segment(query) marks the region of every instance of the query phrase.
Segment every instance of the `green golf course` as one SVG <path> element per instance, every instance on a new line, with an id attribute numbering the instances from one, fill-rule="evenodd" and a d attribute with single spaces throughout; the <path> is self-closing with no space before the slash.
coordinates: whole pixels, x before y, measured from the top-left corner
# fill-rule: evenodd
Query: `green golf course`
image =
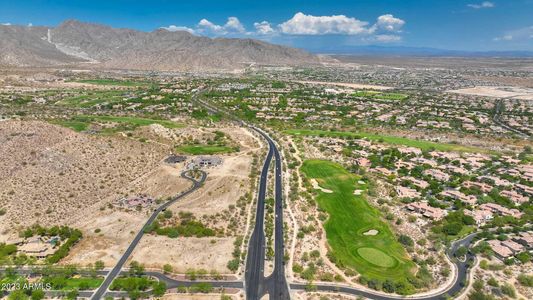
<path id="1" fill-rule="evenodd" d="M 341 138 L 365 138 L 371 141 L 376 141 L 394 145 L 415 147 L 424 150 L 451 151 L 464 152 L 485 153 L 490 152 L 485 149 L 475 147 L 456 144 L 430 142 L 428 141 L 411 139 L 403 137 L 388 135 L 370 133 L 361 131 L 358 132 L 344 131 L 310 130 L 306 129 L 291 129 L 283 131 L 287 134 L 295 136 L 319 136 Z"/>
<path id="2" fill-rule="evenodd" d="M 404 248 L 397 240 L 387 223 L 382 220 L 380 212 L 368 204 L 363 193 L 359 195 L 354 195 L 354 190 L 366 190 L 365 186 L 358 183 L 359 177 L 348 172 L 341 166 L 332 162 L 320 160 L 308 160 L 303 163 L 301 170 L 308 179 L 315 179 L 322 188 L 331 190 L 333 193 L 326 193 L 318 190 L 316 199 L 320 208 L 327 212 L 329 216 L 324 225 L 328 242 L 337 265 L 354 269 L 366 278 L 384 280 L 389 279 L 395 281 L 405 281 L 407 277 L 412 277 L 415 270 L 415 265 L 408 257 Z M 368 234 L 369 230 L 374 230 L 375 235 Z"/>

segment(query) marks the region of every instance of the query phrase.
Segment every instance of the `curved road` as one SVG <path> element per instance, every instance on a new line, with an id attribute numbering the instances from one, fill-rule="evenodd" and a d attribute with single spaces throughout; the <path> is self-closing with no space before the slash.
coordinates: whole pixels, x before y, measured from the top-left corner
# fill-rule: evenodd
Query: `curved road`
<path id="1" fill-rule="evenodd" d="M 415 296 L 400 296 L 388 295 L 383 293 L 375 292 L 368 290 L 361 290 L 353 287 L 330 284 L 319 284 L 315 285 L 317 291 L 332 292 L 337 292 L 366 297 L 370 299 L 383 300 L 411 299 L 422 300 L 440 300 L 447 299 L 447 296 L 452 296 L 459 293 L 464 288 L 468 273 L 468 261 L 476 256 L 468 252 L 466 259 L 464 261 L 460 261 L 454 258 L 454 255 L 458 248 L 462 246 L 468 247 L 477 234 L 478 233 L 473 233 L 460 240 L 455 241 L 447 251 L 447 255 L 457 268 L 456 278 L 450 287 L 443 291 L 432 295 Z M 307 285 L 302 283 L 294 283 L 290 285 L 291 289 L 300 290 L 305 290 Z"/>
<path id="2" fill-rule="evenodd" d="M 255 223 L 254 229 L 250 238 L 246 266 L 245 277 L 246 299 L 251 300 L 256 300 L 268 293 L 271 299 L 290 299 L 289 290 L 284 271 L 283 218 L 283 204 L 281 174 L 281 159 L 280 154 L 274 142 L 265 132 L 257 128 L 251 127 L 256 131 L 269 143 L 269 150 L 264 163 L 260 178 Z M 266 195 L 266 191 L 269 167 L 273 156 L 275 157 L 275 240 L 274 250 L 275 254 L 274 269 L 272 273 L 269 277 L 264 277 L 265 238 L 264 233 L 264 202 Z"/>
<path id="3" fill-rule="evenodd" d="M 187 171 L 183 171 L 180 176 L 193 182 L 193 186 L 186 191 L 177 195 L 156 209 L 154 211 L 143 227 L 139 231 L 113 269 L 108 273 L 100 287 L 95 292 L 90 299 L 96 300 L 101 299 L 106 293 L 113 280 L 120 272 L 123 266 L 141 239 L 144 234 L 144 229 L 150 225 L 156 218 L 158 214 L 180 199 L 190 194 L 194 191 L 201 187 L 207 176 L 205 172 L 201 171 L 201 177 L 199 181 L 187 175 Z"/>

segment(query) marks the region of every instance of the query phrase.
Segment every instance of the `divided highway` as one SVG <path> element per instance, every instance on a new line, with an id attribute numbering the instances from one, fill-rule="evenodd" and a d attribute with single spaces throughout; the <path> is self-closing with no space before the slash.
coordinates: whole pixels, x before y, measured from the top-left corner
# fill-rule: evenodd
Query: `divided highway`
<path id="1" fill-rule="evenodd" d="M 186 171 L 181 173 L 181 177 L 188 179 L 193 182 L 193 186 L 186 191 L 179 194 L 156 209 L 152 214 L 145 224 L 139 231 L 127 249 L 123 254 L 113 269 L 108 273 L 100 287 L 95 292 L 90 299 L 96 300 L 101 299 L 106 293 L 113 280 L 120 272 L 123 266 L 141 239 L 144 234 L 144 229 L 150 225 L 156 218 L 158 214 L 180 199 L 190 194 L 194 191 L 201 187 L 207 176 L 205 172 L 201 171 L 201 178 L 198 180 L 188 176 Z"/>
<path id="2" fill-rule="evenodd" d="M 283 206 L 281 172 L 281 159 L 280 154 L 274 142 L 266 133 L 259 129 L 252 127 L 255 130 L 269 143 L 269 150 L 264 163 L 260 178 L 255 223 L 254 229 L 250 238 L 245 273 L 245 277 L 246 299 L 253 300 L 259 299 L 266 294 L 269 294 L 270 299 L 290 299 L 288 285 L 285 277 L 284 268 L 283 219 Z M 273 156 L 275 157 L 275 243 L 274 247 L 275 253 L 274 269 L 272 274 L 268 278 L 264 278 L 265 250 L 264 219 L 264 208 L 269 167 Z"/>

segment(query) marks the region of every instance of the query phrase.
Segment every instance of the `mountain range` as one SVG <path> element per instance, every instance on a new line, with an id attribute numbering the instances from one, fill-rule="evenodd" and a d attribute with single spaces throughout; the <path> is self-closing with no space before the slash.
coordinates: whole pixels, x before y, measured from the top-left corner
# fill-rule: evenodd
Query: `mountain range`
<path id="1" fill-rule="evenodd" d="M 56 66 L 90 64 L 91 66 L 112 69 L 156 70 L 167 71 L 198 71 L 228 69 L 226 70 L 239 69 L 253 64 L 270 65 L 291 65 L 316 64 L 320 62 L 317 56 L 298 49 L 276 45 L 254 39 L 214 38 L 196 36 L 184 31 L 173 32 L 162 29 L 149 32 L 118 28 L 72 20 L 68 20 L 56 27 L 0 25 L 0 65 L 22 67 Z"/>

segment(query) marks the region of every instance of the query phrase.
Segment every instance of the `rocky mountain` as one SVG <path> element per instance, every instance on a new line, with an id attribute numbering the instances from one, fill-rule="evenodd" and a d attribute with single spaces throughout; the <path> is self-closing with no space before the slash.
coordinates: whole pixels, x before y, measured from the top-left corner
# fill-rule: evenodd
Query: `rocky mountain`
<path id="1" fill-rule="evenodd" d="M 122 69 L 195 71 L 199 70 L 236 69 L 252 64 L 277 65 L 290 65 L 313 64 L 320 62 L 318 57 L 301 50 L 272 44 L 252 39 L 236 39 L 199 37 L 184 31 L 171 32 L 163 29 L 147 32 L 128 29 L 119 29 L 106 26 L 69 20 L 54 28 L 0 25 L 0 65 L 19 66 L 46 66 L 87 63 L 95 67 Z"/>

